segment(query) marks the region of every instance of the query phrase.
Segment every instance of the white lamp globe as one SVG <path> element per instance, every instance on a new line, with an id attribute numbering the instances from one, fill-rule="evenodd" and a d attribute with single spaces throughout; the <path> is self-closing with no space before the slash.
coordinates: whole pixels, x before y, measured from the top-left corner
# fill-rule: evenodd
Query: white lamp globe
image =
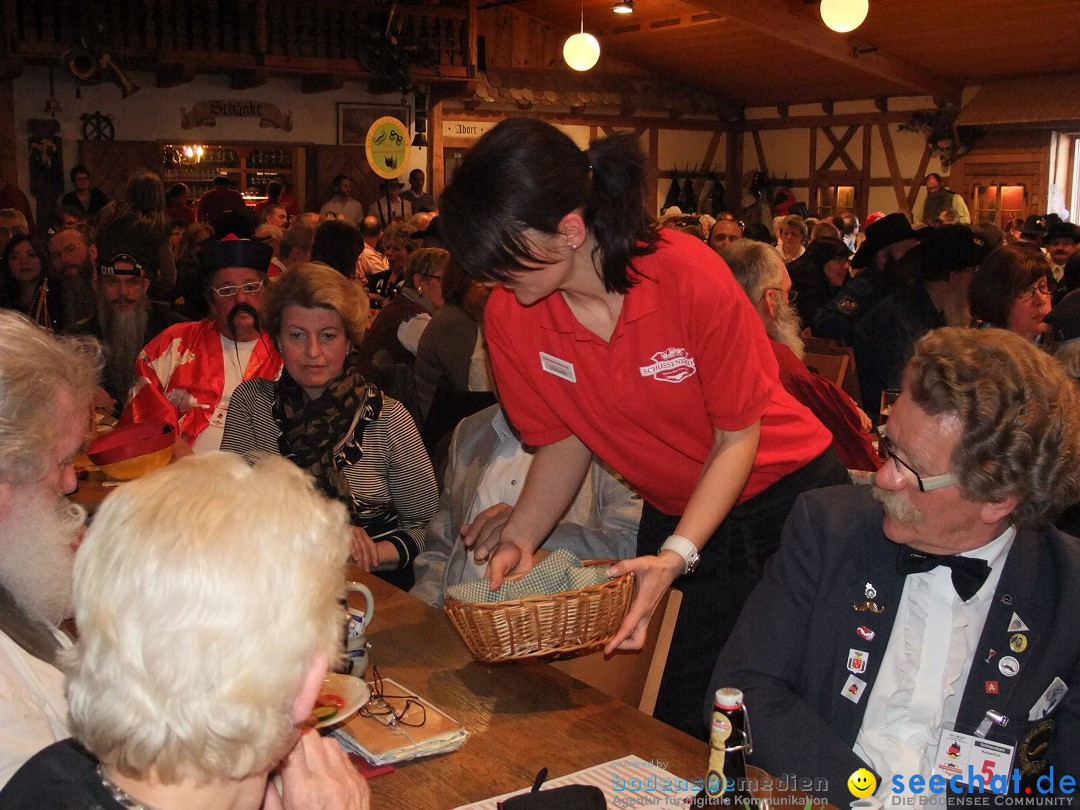
<path id="1" fill-rule="evenodd" d="M 598 41 L 593 35 L 584 32 L 571 35 L 563 45 L 563 55 L 566 62 L 572 69 L 579 71 L 586 71 L 594 67 L 598 61 L 600 53 L 600 46 Z"/>
<path id="2" fill-rule="evenodd" d="M 820 15 L 827 27 L 839 33 L 846 33 L 853 30 L 863 23 L 868 13 L 868 0 L 821 0 L 820 7 Z"/>

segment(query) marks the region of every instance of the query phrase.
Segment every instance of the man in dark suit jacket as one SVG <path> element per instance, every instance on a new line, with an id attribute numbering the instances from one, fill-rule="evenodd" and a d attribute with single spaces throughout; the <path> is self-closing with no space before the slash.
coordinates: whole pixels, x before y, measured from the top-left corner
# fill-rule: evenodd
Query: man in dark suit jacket
<path id="1" fill-rule="evenodd" d="M 1031 786 L 1053 766 L 1055 787 L 1062 775 L 1080 775 L 1080 542 L 1045 525 L 1063 505 L 1075 501 L 1080 483 L 1080 393 L 1053 360 L 1021 338 L 1001 330 L 940 329 L 921 339 L 905 375 L 904 392 L 891 414 L 882 444 L 889 456 L 870 487 L 839 487 L 805 494 L 791 511 L 782 545 L 719 657 L 710 688 L 737 687 L 745 692 L 754 736 L 753 762 L 773 774 L 828 780 L 828 801 L 842 807 L 853 801 L 846 780 L 859 768 L 869 768 L 878 779 L 877 797 L 889 801 L 897 777 L 907 787 L 911 776 L 960 771 L 967 782 L 964 747 L 979 737 L 1014 748 L 1010 763 L 992 770 L 1008 774 L 1008 791 Z M 970 738 L 952 738 L 950 725 Z"/>

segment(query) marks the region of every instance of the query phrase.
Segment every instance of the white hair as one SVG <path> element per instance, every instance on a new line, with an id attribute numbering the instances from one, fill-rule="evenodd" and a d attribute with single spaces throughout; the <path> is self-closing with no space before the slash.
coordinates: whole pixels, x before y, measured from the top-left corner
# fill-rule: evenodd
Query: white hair
<path id="1" fill-rule="evenodd" d="M 23 315 L 0 309 L 0 479 L 16 486 L 39 479 L 46 474 L 60 432 L 66 428 L 67 408 L 86 409 L 88 415 L 102 363 L 101 345 L 91 338 L 58 338 L 45 331 Z M 69 399 L 62 403 L 64 393 Z"/>
<path id="2" fill-rule="evenodd" d="M 292 703 L 314 658 L 321 652 L 334 662 L 341 650 L 344 614 L 341 604 L 349 534 L 346 509 L 317 492 L 312 479 L 288 460 L 268 457 L 251 468 L 236 454 L 213 453 L 194 456 L 117 489 L 104 501 L 76 558 L 74 599 L 80 638 L 65 662 L 72 734 L 105 763 L 132 777 L 145 777 L 151 769 L 165 784 L 186 780 L 241 779 L 274 766 L 296 740 Z"/>
<path id="3" fill-rule="evenodd" d="M 783 277 L 784 264 L 778 253 L 767 245 L 751 240 L 740 240 L 726 244 L 718 253 L 730 268 L 736 280 L 745 291 L 752 304 L 756 307 L 767 288 L 780 285 Z"/>

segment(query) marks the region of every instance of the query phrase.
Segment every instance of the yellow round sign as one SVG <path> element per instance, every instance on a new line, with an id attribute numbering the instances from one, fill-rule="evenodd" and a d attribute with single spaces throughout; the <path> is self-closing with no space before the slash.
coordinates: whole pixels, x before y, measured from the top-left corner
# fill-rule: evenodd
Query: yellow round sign
<path id="1" fill-rule="evenodd" d="M 376 120 L 369 129 L 365 141 L 365 152 L 369 165 L 376 175 L 385 179 L 396 178 L 408 162 L 411 147 L 406 126 L 399 120 L 391 116 L 386 116 Z"/>

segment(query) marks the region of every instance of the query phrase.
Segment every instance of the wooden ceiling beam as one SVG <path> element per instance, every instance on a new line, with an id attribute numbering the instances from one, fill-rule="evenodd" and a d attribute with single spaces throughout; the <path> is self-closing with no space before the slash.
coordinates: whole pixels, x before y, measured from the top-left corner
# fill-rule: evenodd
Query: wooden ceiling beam
<path id="1" fill-rule="evenodd" d="M 863 43 L 850 36 L 843 36 L 830 31 L 818 20 L 792 12 L 787 0 L 759 0 L 751 5 L 743 0 L 691 0 L 697 7 L 725 16 L 731 20 L 781 40 L 787 44 L 818 55 L 856 71 L 893 82 L 911 91 L 944 99 L 959 99 L 962 89 L 961 84 L 907 62 L 868 43 Z"/>

